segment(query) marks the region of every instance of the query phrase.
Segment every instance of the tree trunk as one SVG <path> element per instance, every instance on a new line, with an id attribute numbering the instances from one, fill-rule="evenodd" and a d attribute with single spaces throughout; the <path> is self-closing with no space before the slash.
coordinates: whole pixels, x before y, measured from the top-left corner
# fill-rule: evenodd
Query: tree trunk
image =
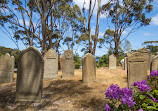
<path id="1" fill-rule="evenodd" d="M 47 50 L 47 47 L 46 42 L 47 38 L 46 29 L 47 31 L 46 22 L 46 6 L 44 2 L 46 1 L 41 2 L 43 3 L 42 9 L 43 7 L 42 21 L 42 35 L 43 39 L 42 48 L 42 55 L 44 55 Z"/>
<path id="2" fill-rule="evenodd" d="M 91 19 L 91 10 L 92 0 L 90 0 L 89 7 L 89 17 L 88 24 L 88 28 L 89 42 L 89 53 L 92 53 L 92 44 L 91 31 L 90 23 Z"/>
<path id="3" fill-rule="evenodd" d="M 101 0 L 98 0 L 98 6 L 97 17 L 97 21 L 95 33 L 94 45 L 93 48 L 93 55 L 95 55 L 95 52 L 98 39 L 99 31 L 99 25 L 100 11 L 100 6 Z"/>

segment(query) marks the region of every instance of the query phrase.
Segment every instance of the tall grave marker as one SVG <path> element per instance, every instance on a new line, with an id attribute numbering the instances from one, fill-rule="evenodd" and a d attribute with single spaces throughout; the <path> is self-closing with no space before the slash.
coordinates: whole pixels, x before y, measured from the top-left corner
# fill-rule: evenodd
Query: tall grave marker
<path id="1" fill-rule="evenodd" d="M 14 69 L 14 60 L 15 62 L 14 56 L 10 56 L 7 52 L 6 54 L 1 56 L 0 59 L 0 83 L 5 83 L 12 82 L 13 81 Z"/>
<path id="2" fill-rule="evenodd" d="M 41 54 L 37 49 L 33 47 L 30 47 L 22 51 L 19 57 L 18 66 L 17 78 L 16 89 L 16 101 L 33 101 L 40 100 L 42 96 L 43 78 L 43 66 L 44 64 L 43 59 Z"/>
<path id="3" fill-rule="evenodd" d="M 50 49 L 45 53 L 44 58 L 44 79 L 51 79 L 59 77 L 58 76 L 58 54 L 54 51 L 56 50 Z"/>
<path id="4" fill-rule="evenodd" d="M 73 55 L 73 51 L 69 50 L 67 50 L 64 52 L 63 59 L 64 59 L 62 65 L 62 77 L 67 77 L 74 76 L 74 64 Z"/>
<path id="5" fill-rule="evenodd" d="M 90 53 L 86 54 L 82 59 L 82 78 L 83 82 L 92 82 L 96 80 L 96 60 L 94 56 Z"/>
<path id="6" fill-rule="evenodd" d="M 146 62 L 143 54 L 139 52 L 135 52 L 133 53 L 129 56 L 128 57 L 128 79 L 127 77 L 128 81 L 128 87 L 131 87 L 131 84 L 135 82 L 136 81 L 141 81 L 146 79 L 147 77 L 147 71 Z"/>
<path id="7" fill-rule="evenodd" d="M 109 56 L 109 69 L 116 69 L 116 56 L 115 58 L 114 54 L 113 54 Z"/>

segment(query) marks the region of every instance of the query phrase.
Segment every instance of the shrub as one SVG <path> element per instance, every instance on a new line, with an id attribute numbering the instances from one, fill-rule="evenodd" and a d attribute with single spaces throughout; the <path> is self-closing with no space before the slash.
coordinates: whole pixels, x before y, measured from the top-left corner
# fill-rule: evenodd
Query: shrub
<path id="1" fill-rule="evenodd" d="M 142 80 L 141 82 L 137 81 L 132 84 L 130 89 L 126 87 L 121 89 L 117 84 L 115 85 L 112 84 L 106 91 L 105 93 L 106 97 L 106 99 L 109 99 L 110 101 L 107 105 L 106 103 L 104 110 L 107 111 L 143 111 L 157 111 L 158 109 L 158 71 L 152 71 L 150 74 L 150 75 L 147 80 L 148 81 Z"/>

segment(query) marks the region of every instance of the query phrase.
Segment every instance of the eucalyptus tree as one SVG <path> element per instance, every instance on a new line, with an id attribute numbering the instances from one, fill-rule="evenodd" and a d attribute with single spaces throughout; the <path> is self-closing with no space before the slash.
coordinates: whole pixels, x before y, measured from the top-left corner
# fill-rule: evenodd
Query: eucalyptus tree
<path id="1" fill-rule="evenodd" d="M 108 0 L 111 1 L 102 6 L 102 12 L 107 14 L 110 19 L 112 24 L 113 24 L 114 28 L 114 38 L 115 46 L 114 50 L 115 50 L 114 54 L 118 57 L 118 52 L 119 46 L 123 40 L 125 40 L 128 36 L 130 34 L 136 31 L 141 27 L 144 26 L 149 25 L 151 18 L 146 16 L 146 14 L 151 12 L 153 8 L 152 4 L 153 0 L 118 0 Z M 126 37 L 121 39 L 122 33 L 127 29 L 131 29 Z"/>
<path id="2" fill-rule="evenodd" d="M 5 36 L 6 37 L 7 37 L 14 42 L 14 43 L 19 50 L 18 43 L 13 37 L 14 37 L 6 27 L 5 23 L 6 24 L 7 24 L 7 20 L 12 18 L 13 17 L 12 14 L 9 14 L 7 9 L 8 1 L 9 0 L 1 0 L 0 3 L 0 30 Z"/>
<path id="3" fill-rule="evenodd" d="M 10 28 L 14 30 L 15 38 L 18 40 L 22 40 L 25 45 L 28 46 L 32 46 L 41 47 L 43 55 L 48 49 L 53 47 L 58 52 L 59 46 L 60 48 L 60 43 L 61 39 L 63 39 L 64 34 L 69 28 L 70 23 L 72 27 L 73 24 L 75 23 L 71 22 L 75 19 L 76 19 L 82 23 L 81 16 L 77 15 L 78 11 L 72 11 L 74 10 L 72 2 L 72 0 L 24 0 L 26 1 L 20 0 L 12 0 L 7 7 L 10 13 L 13 17 L 12 19 L 7 19 L 7 20 L 10 24 Z M 76 16 L 71 17 L 73 16 L 75 12 Z M 77 21 L 76 24 L 78 25 Z"/>
<path id="4" fill-rule="evenodd" d="M 152 54 L 157 55 L 158 49 L 158 41 L 146 41 L 141 45 L 145 45 L 146 47 Z"/>
<path id="5" fill-rule="evenodd" d="M 114 30 L 108 29 L 107 29 L 104 34 L 103 37 L 104 38 L 100 38 L 98 39 L 99 43 L 99 47 L 101 48 L 104 47 L 108 49 L 110 52 L 114 52 L 114 46 L 113 48 L 114 40 Z M 108 45 L 108 46 L 107 47 L 107 45 Z"/>
<path id="6" fill-rule="evenodd" d="M 98 35 L 99 35 L 99 20 L 100 20 L 100 14 L 101 14 L 101 0 L 96 0 L 94 1 L 94 4 L 92 3 L 92 0 L 89 0 L 88 19 L 87 21 L 84 21 L 84 29 L 83 32 L 80 37 L 78 38 L 78 40 L 76 41 L 77 43 L 83 43 L 82 45 L 85 47 L 81 49 L 81 51 L 85 51 L 85 52 L 88 52 L 92 54 L 95 55 L 96 47 L 97 46 L 97 42 L 98 42 Z M 94 9 L 97 3 L 98 4 L 98 8 L 97 7 L 96 28 L 95 28 L 95 35 L 92 36 L 92 34 L 91 34 L 91 19 L 94 13 Z M 85 17 L 85 13 L 86 11 L 84 6 L 86 2 L 85 2 L 85 0 L 84 0 L 83 9 L 82 9 L 84 14 L 84 17 Z M 89 25 L 86 26 L 86 22 L 88 22 L 87 24 Z M 83 45 L 83 44 L 85 44 L 86 46 Z"/>

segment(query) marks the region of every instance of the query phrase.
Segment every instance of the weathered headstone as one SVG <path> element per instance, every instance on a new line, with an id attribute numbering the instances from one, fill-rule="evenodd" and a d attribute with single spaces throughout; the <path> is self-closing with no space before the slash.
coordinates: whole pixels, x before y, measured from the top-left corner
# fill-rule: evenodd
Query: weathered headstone
<path id="1" fill-rule="evenodd" d="M 44 79 L 51 79 L 59 77 L 58 76 L 58 55 L 55 50 L 51 49 L 50 49 L 45 53 L 44 58 Z"/>
<path id="2" fill-rule="evenodd" d="M 127 56 L 131 56 L 132 54 L 132 52 L 127 52 Z"/>
<path id="3" fill-rule="evenodd" d="M 158 71 L 158 55 L 156 55 L 153 59 L 151 65 L 151 71 L 154 70 Z"/>
<path id="4" fill-rule="evenodd" d="M 151 55 L 149 51 L 144 47 L 138 50 L 135 51 L 138 52 L 139 52 L 143 54 L 143 58 L 145 59 L 147 70 L 150 70 L 150 64 L 151 62 L 150 61 Z"/>
<path id="5" fill-rule="evenodd" d="M 116 69 L 116 61 L 117 63 L 116 58 L 113 54 L 109 56 L 109 69 Z"/>
<path id="6" fill-rule="evenodd" d="M 124 64 L 124 60 L 123 58 L 120 62 L 123 70 L 125 70 Z"/>
<path id="7" fill-rule="evenodd" d="M 63 59 L 64 59 L 62 65 L 62 77 L 65 77 L 74 76 L 74 64 L 73 55 L 73 51 L 69 50 L 67 50 L 64 52 Z"/>
<path id="8" fill-rule="evenodd" d="M 125 57 L 124 60 L 124 70 L 127 70 L 128 64 L 128 57 Z"/>
<path id="9" fill-rule="evenodd" d="M 63 65 L 64 59 L 63 55 L 60 55 L 60 68 L 62 71 L 62 67 Z"/>
<path id="10" fill-rule="evenodd" d="M 43 80 L 43 76 L 44 62 L 41 54 L 37 49 L 33 47 L 30 47 L 22 51 L 19 57 L 18 66 L 17 78 L 16 89 L 16 101 L 37 101 L 41 99 L 42 94 Z"/>
<path id="11" fill-rule="evenodd" d="M 128 87 L 131 87 L 131 84 L 135 82 L 136 81 L 141 81 L 146 79 L 147 77 L 147 71 L 146 62 L 143 54 L 138 52 L 134 52 L 134 53 L 131 54 L 133 55 L 128 56 Z"/>
<path id="12" fill-rule="evenodd" d="M 91 54 L 89 53 L 85 55 L 82 59 L 82 78 L 83 82 L 92 82 L 96 80 L 96 60 L 94 56 Z"/>
<path id="13" fill-rule="evenodd" d="M 13 81 L 14 69 L 14 63 L 15 59 L 14 61 L 14 56 L 10 56 L 7 52 L 5 55 L 0 57 L 0 83 L 5 83 L 12 82 Z"/>

